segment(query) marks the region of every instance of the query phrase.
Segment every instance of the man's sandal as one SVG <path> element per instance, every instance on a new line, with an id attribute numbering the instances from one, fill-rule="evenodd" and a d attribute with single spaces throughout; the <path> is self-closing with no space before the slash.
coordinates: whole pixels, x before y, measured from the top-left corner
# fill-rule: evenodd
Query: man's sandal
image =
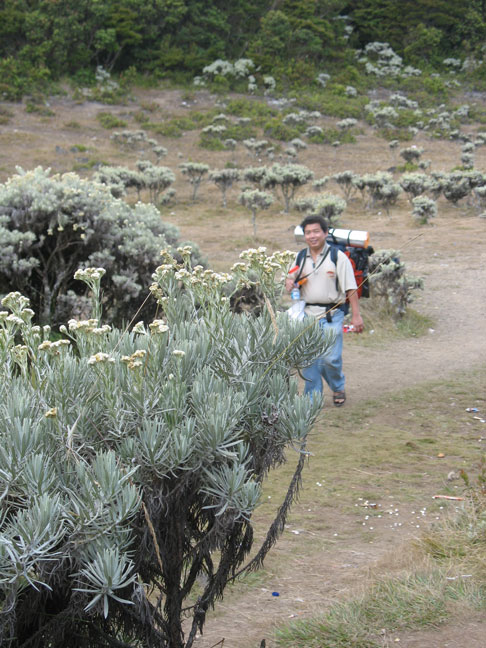
<path id="1" fill-rule="evenodd" d="M 334 406 L 339 407 L 343 406 L 346 400 L 346 395 L 344 391 L 337 391 L 339 392 L 334 392 L 333 397 L 333 402 Z"/>

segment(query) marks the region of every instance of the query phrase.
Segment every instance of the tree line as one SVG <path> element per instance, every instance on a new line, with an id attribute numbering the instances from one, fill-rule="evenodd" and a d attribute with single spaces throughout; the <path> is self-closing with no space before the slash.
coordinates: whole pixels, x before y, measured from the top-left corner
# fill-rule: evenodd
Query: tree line
<path id="1" fill-rule="evenodd" d="M 162 76 L 184 73 L 188 76 L 199 73 L 204 66 L 219 58 L 232 59 L 249 57 L 269 72 L 304 72 L 351 61 L 353 51 L 372 41 L 387 41 L 398 54 L 411 63 L 424 62 L 434 65 L 446 56 L 475 54 L 483 44 L 486 33 L 486 0 L 363 0 L 357 3 L 340 0 L 234 0 L 229 4 L 216 0 L 103 0 L 4 0 L 0 7 L 0 67 L 4 84 L 34 72 L 42 78 L 55 79 L 65 75 L 77 76 L 79 81 L 88 81 L 98 64 L 115 73 L 134 68 L 139 72 Z"/>

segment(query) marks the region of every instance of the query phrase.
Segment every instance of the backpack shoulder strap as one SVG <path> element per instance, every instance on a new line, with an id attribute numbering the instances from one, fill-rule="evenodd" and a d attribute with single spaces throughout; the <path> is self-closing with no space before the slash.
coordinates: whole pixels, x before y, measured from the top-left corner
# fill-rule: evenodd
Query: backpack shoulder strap
<path id="1" fill-rule="evenodd" d="M 330 258 L 334 265 L 337 265 L 338 247 L 335 245 L 331 243 L 330 246 Z"/>
<path id="2" fill-rule="evenodd" d="M 339 248 L 336 244 L 330 243 L 329 242 L 330 248 L 330 258 L 336 267 L 336 290 L 339 294 L 340 290 L 338 277 L 337 270 L 337 261 Z"/>
<path id="3" fill-rule="evenodd" d="M 296 264 L 297 266 L 298 264 L 299 268 L 298 274 L 295 280 L 296 283 L 300 278 L 303 271 L 303 269 L 305 262 L 307 252 L 307 248 L 302 248 L 298 253 L 296 259 Z"/>

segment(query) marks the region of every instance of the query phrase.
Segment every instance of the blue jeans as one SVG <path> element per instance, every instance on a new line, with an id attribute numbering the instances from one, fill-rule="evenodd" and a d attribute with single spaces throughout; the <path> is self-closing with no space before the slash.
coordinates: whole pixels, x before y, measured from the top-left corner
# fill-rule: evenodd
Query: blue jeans
<path id="1" fill-rule="evenodd" d="M 333 392 L 344 391 L 345 379 L 342 369 L 343 327 L 344 314 L 342 310 L 337 310 L 333 315 L 331 323 L 328 323 L 325 317 L 319 320 L 319 324 L 323 332 L 330 329 L 335 332 L 335 341 L 331 348 L 321 356 L 315 360 L 313 364 L 302 370 L 302 374 L 306 381 L 304 391 L 305 395 L 317 390 L 321 395 L 323 390 L 322 381 L 323 377 Z"/>

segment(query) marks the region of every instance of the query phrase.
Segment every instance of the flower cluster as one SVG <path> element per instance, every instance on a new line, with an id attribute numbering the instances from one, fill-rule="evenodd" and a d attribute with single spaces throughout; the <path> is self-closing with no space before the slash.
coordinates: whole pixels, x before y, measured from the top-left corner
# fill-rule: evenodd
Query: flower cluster
<path id="1" fill-rule="evenodd" d="M 286 274 L 290 263 L 295 257 L 295 253 L 290 251 L 277 251 L 267 257 L 266 248 L 262 246 L 257 248 L 252 248 L 244 251 L 240 254 L 240 258 L 247 263 L 239 262 L 235 263 L 231 269 L 238 281 L 237 288 L 253 286 L 262 291 L 271 301 L 275 301 L 282 286 L 281 279 L 277 276 L 279 273 Z"/>
<path id="2" fill-rule="evenodd" d="M 46 340 L 37 346 L 39 351 L 44 351 L 53 356 L 59 356 L 63 348 L 68 348 L 72 342 L 66 339 L 61 339 L 53 342 Z"/>
<path id="3" fill-rule="evenodd" d="M 165 333 L 169 331 L 169 327 L 163 320 L 159 319 L 155 319 L 149 324 L 149 328 L 152 334 L 160 334 Z"/>
<path id="4" fill-rule="evenodd" d="M 129 356 L 123 355 L 120 360 L 127 365 L 130 370 L 133 370 L 142 366 L 143 366 L 144 362 L 143 362 L 147 354 L 147 351 L 143 349 L 139 349 L 133 353 Z"/>
<path id="5" fill-rule="evenodd" d="M 115 359 L 109 354 L 105 352 L 99 352 L 89 357 L 88 361 L 88 365 L 93 365 L 101 363 L 115 363 Z"/>

